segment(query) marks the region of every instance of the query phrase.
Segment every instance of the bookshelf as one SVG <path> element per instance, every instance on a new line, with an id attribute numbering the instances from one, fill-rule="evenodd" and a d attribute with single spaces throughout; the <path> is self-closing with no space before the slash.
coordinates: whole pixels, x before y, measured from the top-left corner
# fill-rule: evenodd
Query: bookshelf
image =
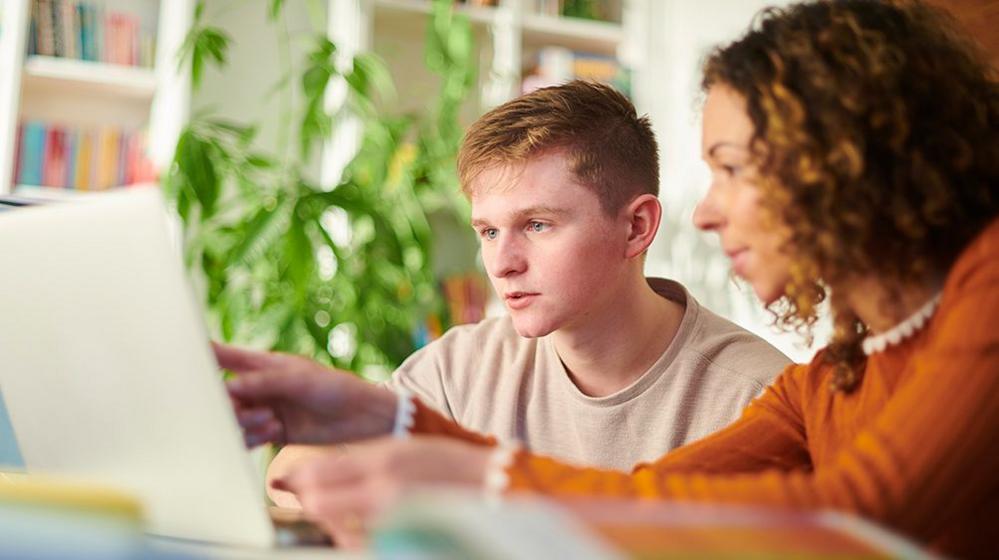
<path id="1" fill-rule="evenodd" d="M 157 172 L 169 164 L 177 138 L 187 118 L 190 94 L 188 71 L 179 67 L 177 55 L 193 17 L 193 0 L 4 0 L 0 41 L 0 192 L 50 199 L 74 199 L 88 192 L 155 180 Z M 29 147 L 37 156 L 25 158 L 24 149 Z M 33 144 L 25 136 L 31 124 Z"/>
<path id="2" fill-rule="evenodd" d="M 604 58 L 610 63 L 627 67 L 635 77 L 642 71 L 645 33 L 641 32 L 642 18 L 648 0 L 604 0 L 599 3 L 611 17 L 610 22 L 552 15 L 541 11 L 545 2 L 538 0 L 496 0 L 493 5 L 485 6 L 470 2 L 456 4 L 456 11 L 468 17 L 476 40 L 476 54 L 479 61 L 479 94 L 461 114 L 469 123 L 483 112 L 520 94 L 522 79 L 536 66 L 539 53 L 551 49 Z M 349 17 L 330 18 L 330 35 L 337 44 L 349 52 L 372 51 L 386 60 L 400 90 L 408 92 L 398 100 L 400 111 L 420 110 L 437 86 L 422 61 L 426 19 L 430 11 L 430 0 L 353 0 L 336 9 L 350 11 Z M 569 72 L 550 78 L 549 83 L 557 83 L 573 77 Z"/>
<path id="3" fill-rule="evenodd" d="M 24 63 L 22 82 L 26 91 L 59 90 L 71 87 L 73 92 L 84 96 L 103 95 L 143 99 L 149 101 L 156 95 L 157 79 L 155 72 L 149 69 L 82 61 L 50 56 L 35 55 L 28 58 Z"/>

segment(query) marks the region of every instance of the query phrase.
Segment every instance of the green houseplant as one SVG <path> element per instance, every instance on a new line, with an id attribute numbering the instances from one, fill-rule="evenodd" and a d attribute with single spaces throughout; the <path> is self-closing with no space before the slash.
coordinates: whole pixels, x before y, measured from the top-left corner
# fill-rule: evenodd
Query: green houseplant
<path id="1" fill-rule="evenodd" d="M 342 73 L 335 64 L 336 46 L 318 32 L 310 39 L 312 46 L 299 73 L 293 70 L 274 88 L 286 94 L 292 80 L 300 81 L 304 98 L 298 106 L 287 104 L 299 150 L 282 154 L 262 153 L 254 147 L 255 123 L 222 122 L 207 115 L 195 116 L 180 136 L 172 165 L 164 180 L 165 188 L 184 224 L 185 258 L 203 293 L 215 337 L 313 356 L 320 361 L 356 371 L 386 370 L 396 366 L 417 347 L 414 336 L 430 313 L 449 323 L 430 265 L 434 243 L 427 214 L 444 212 L 464 221 L 466 210 L 458 192 L 453 160 L 462 134 L 457 118 L 458 109 L 474 83 L 471 32 L 467 20 L 453 13 L 448 0 L 435 0 L 427 32 L 426 57 L 428 67 L 440 77 L 440 93 L 428 117 L 382 115 L 376 109 L 375 99 L 392 86 L 381 61 L 367 53 L 354 58 L 351 70 Z M 362 146 L 336 185 L 318 185 L 302 173 L 320 142 L 329 136 L 341 115 L 326 112 L 323 97 L 331 80 L 345 80 L 349 90 L 348 109 L 363 122 Z M 195 88 L 207 63 L 224 67 L 230 39 L 222 29 L 205 24 L 204 1 L 200 1 L 181 56 L 190 61 Z M 289 41 L 283 22 L 285 1 L 274 0 L 268 4 L 268 16 L 283 41 Z"/>

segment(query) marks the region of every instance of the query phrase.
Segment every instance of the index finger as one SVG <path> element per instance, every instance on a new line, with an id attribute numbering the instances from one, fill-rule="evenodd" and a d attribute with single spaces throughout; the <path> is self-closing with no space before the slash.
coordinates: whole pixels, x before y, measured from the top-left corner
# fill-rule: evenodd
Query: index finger
<path id="1" fill-rule="evenodd" d="M 212 348 L 219 366 L 237 373 L 252 371 L 258 371 L 266 368 L 271 361 L 269 353 L 260 351 L 243 348 L 214 341 L 211 341 Z"/>

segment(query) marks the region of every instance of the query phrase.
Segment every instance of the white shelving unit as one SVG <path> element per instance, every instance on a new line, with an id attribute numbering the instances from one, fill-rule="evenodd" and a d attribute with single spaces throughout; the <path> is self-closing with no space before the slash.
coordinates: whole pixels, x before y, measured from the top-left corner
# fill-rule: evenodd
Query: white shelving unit
<path id="1" fill-rule="evenodd" d="M 461 116 L 469 122 L 485 111 L 520 94 L 521 74 L 529 59 L 544 47 L 562 47 L 580 52 L 613 57 L 632 71 L 633 96 L 641 112 L 645 96 L 640 90 L 647 49 L 643 19 L 649 0 L 606 0 L 620 9 L 621 22 L 595 21 L 538 14 L 531 10 L 533 0 L 500 0 L 495 8 L 457 4 L 456 11 L 467 16 L 475 34 L 479 73 L 478 95 L 467 104 Z M 330 0 L 328 33 L 346 61 L 357 52 L 371 51 L 381 56 L 387 63 L 399 91 L 398 111 L 425 111 L 426 101 L 435 94 L 436 81 L 426 68 L 423 60 L 426 20 L 431 10 L 431 0 Z M 357 141 L 348 127 L 346 131 L 331 140 L 324 151 L 322 177 L 335 178 L 357 148 Z M 336 106 L 343 94 L 331 87 L 330 106 Z"/>
<path id="2" fill-rule="evenodd" d="M 80 127 L 112 125 L 130 129 L 148 127 L 148 157 L 156 168 L 162 170 L 170 161 L 176 141 L 188 115 L 190 94 L 188 70 L 179 67 L 177 56 L 193 17 L 193 0 L 90 0 L 109 10 L 136 14 L 145 26 L 156 33 L 156 59 L 153 69 L 47 56 L 27 56 L 32 0 L 4 0 L 3 32 L 0 36 L 0 194 L 11 191 L 14 179 L 18 124 L 28 119 Z M 16 185 L 13 190 L 40 197 L 72 197 L 78 193 L 29 185 Z"/>
<path id="3" fill-rule="evenodd" d="M 150 103 L 157 90 L 157 74 L 151 69 L 99 63 L 47 56 L 30 56 L 25 62 L 23 68 L 22 86 L 26 92 L 51 89 L 64 91 L 70 87 L 74 95 L 104 95 L 143 99 Z"/>
<path id="4" fill-rule="evenodd" d="M 623 24 L 561 17 L 556 17 L 540 14 L 525 13 L 522 22 L 523 35 L 525 43 L 556 45 L 597 53 L 617 56 L 619 47 L 627 41 Z"/>

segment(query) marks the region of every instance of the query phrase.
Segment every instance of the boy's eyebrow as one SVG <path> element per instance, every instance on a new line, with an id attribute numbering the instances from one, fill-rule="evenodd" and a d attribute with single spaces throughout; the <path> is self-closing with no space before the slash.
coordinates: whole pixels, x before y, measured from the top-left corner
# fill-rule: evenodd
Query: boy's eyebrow
<path id="1" fill-rule="evenodd" d="M 542 205 L 537 205 L 516 211 L 512 216 L 512 221 L 517 222 L 531 216 L 543 215 L 557 217 L 562 217 L 570 214 L 568 209 Z M 473 218 L 470 225 L 474 228 L 491 225 L 489 221 L 481 218 Z"/>

